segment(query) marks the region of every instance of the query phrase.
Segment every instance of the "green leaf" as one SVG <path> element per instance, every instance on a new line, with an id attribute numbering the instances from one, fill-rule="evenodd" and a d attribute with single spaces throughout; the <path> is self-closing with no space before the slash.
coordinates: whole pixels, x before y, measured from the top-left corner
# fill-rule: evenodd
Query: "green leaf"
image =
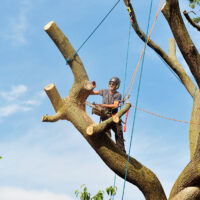
<path id="1" fill-rule="evenodd" d="M 82 186 L 81 184 L 81 188 L 85 187 L 85 184 L 83 184 Z"/>
<path id="2" fill-rule="evenodd" d="M 4 157 L 0 156 L 0 160 L 1 159 Z"/>
<path id="3" fill-rule="evenodd" d="M 195 3 L 190 3 L 189 5 L 193 10 L 195 7 Z"/>
<path id="4" fill-rule="evenodd" d="M 75 192 L 76 197 L 78 197 L 79 193 L 78 189 L 77 191 L 76 189 Z"/>
<path id="5" fill-rule="evenodd" d="M 193 18 L 193 20 L 195 23 L 199 23 L 200 21 L 200 17 L 196 17 L 198 18 Z"/>

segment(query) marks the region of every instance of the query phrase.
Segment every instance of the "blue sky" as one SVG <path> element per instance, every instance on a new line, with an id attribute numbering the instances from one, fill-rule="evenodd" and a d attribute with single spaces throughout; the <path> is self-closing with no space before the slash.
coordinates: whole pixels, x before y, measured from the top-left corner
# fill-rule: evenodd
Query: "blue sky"
<path id="1" fill-rule="evenodd" d="M 79 188 L 82 184 L 86 184 L 92 194 L 113 184 L 114 174 L 102 161 L 81 135 L 69 122 L 61 121 L 54 123 L 41 123 L 41 116 L 45 114 L 53 115 L 54 111 L 48 98 L 42 89 L 51 83 L 55 84 L 62 97 L 67 96 L 73 81 L 73 76 L 63 57 L 43 29 L 48 22 L 54 20 L 70 40 L 73 46 L 77 49 L 114 4 L 114 0 L 103 0 L 99 1 L 85 0 L 66 1 L 62 0 L 57 1 L 37 0 L 2 0 L 0 10 L 1 15 L 0 46 L 0 155 L 4 157 L 0 162 L 0 200 L 70 200 L 75 199 L 74 191 Z M 138 111 L 137 114 L 131 154 L 135 158 L 156 173 L 168 195 L 173 184 L 181 171 L 189 161 L 189 144 L 188 137 L 189 125 L 183 124 L 162 119 Z M 127 80 L 124 82 L 124 74 L 129 24 L 129 17 L 122 0 L 109 17 L 81 50 L 79 54 L 89 75 L 89 79 L 97 81 L 97 89 L 106 88 L 110 77 L 117 76 L 122 79 L 120 92 L 122 92 L 123 85 L 129 82 L 136 66 L 144 45 L 137 37 L 132 30 L 128 64 Z M 189 121 L 192 104 L 192 99 L 182 85 L 151 49 L 147 48 L 144 65 L 140 97 L 138 107 L 163 115 L 177 119 Z M 164 17 L 160 13 L 152 36 L 153 40 L 168 53 L 168 40 L 172 35 Z M 139 23 L 146 33 L 148 14 L 150 2 L 142 1 L 133 2 Z M 134 186 L 126 184 L 125 200 L 132 200 L 145 199 L 140 191 Z M 129 145 L 133 116 L 133 108 L 128 119 L 128 130 L 124 134 L 127 150 Z M 118 190 L 116 199 L 121 199 L 123 180 L 117 176 L 117 183 Z M 159 1 L 154 0 L 150 25 L 151 27 L 154 20 Z M 189 31 L 196 45 L 200 42 L 197 30 L 190 29 Z M 190 72 L 179 51 L 177 49 L 177 57 L 188 73 Z M 131 102 L 135 104 L 137 81 L 131 97 Z M 88 97 L 89 101 L 101 102 L 101 97 Z M 182 10 L 187 7 L 187 1 L 180 5 Z M 98 117 L 91 116 L 97 123 Z M 91 113 L 90 108 L 87 113 Z M 189 29 L 190 25 L 186 23 Z"/>

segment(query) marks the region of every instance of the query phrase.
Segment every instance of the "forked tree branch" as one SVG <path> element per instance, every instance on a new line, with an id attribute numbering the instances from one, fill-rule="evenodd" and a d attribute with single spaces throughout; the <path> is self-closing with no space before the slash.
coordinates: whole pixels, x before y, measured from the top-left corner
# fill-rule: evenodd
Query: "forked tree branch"
<path id="1" fill-rule="evenodd" d="M 62 103 L 57 105 L 56 100 L 54 100 L 54 94 L 59 103 L 60 96 L 55 91 L 53 95 L 49 95 L 51 101 L 56 111 L 58 116 L 60 111 L 62 114 L 62 119 L 65 119 L 71 122 L 83 136 L 93 148 L 110 169 L 111 169 L 118 175 L 124 179 L 127 163 L 127 155 L 122 151 L 119 148 L 107 134 L 106 135 L 103 127 L 102 132 L 89 136 L 86 131 L 88 127 L 93 125 L 94 121 L 89 117 L 85 111 L 85 101 L 92 89 L 88 80 L 87 74 L 82 63 L 81 63 L 80 59 L 77 54 L 74 60 L 70 63 L 69 63 L 74 75 L 75 80 L 73 85 L 67 97 L 62 99 Z M 166 200 L 166 197 L 163 188 L 155 174 L 136 160 L 130 156 L 128 171 L 127 176 L 127 181 L 137 186 L 145 196 L 146 200 Z M 72 55 L 73 55 L 75 51 L 71 45 L 69 41 L 55 23 L 53 21 L 44 28 L 60 50 L 64 57 L 66 59 Z M 118 119 L 130 105 L 127 105 L 125 109 L 116 114 L 114 121 L 120 120 Z M 44 117 L 44 122 L 46 119 Z"/>
<path id="2" fill-rule="evenodd" d="M 131 105 L 130 103 L 127 103 L 124 108 L 123 108 L 115 115 L 106 120 L 101 122 L 102 123 L 95 125 L 97 124 L 92 125 L 88 127 L 87 127 L 86 131 L 88 135 L 91 135 L 101 133 L 106 131 L 107 127 L 113 123 L 118 123 L 122 115 L 123 115 L 130 109 Z"/>
<path id="3" fill-rule="evenodd" d="M 200 25 L 199 25 L 192 20 L 189 15 L 187 11 L 185 10 L 184 9 L 183 13 L 186 18 L 191 25 L 199 31 L 200 31 Z"/>
<path id="4" fill-rule="evenodd" d="M 188 92 L 193 97 L 195 89 L 195 85 L 194 84 L 181 65 L 174 54 L 170 54 L 170 56 L 168 56 L 166 52 L 159 46 L 153 41 L 150 39 L 148 40 L 150 41 L 146 44 L 155 51 L 169 66 L 177 75 L 178 76 Z M 124 2 L 128 9 L 132 24 L 132 26 L 138 36 L 145 42 L 146 42 L 147 38 L 146 34 L 142 31 L 138 24 L 134 10 L 132 5 L 130 2 L 130 0 L 124 0 Z M 171 52 L 171 50 L 172 46 L 170 44 L 169 48 L 169 52 Z"/>
<path id="5" fill-rule="evenodd" d="M 75 54 L 76 52 L 66 37 L 56 24 L 52 21 L 51 20 L 44 28 L 44 29 L 54 42 L 62 54 L 66 61 L 69 57 L 72 60 L 68 63 L 73 73 L 74 77 L 74 83 L 71 90 L 70 91 L 69 95 L 71 99 L 75 99 L 79 101 L 81 103 L 83 103 L 90 93 L 93 87 L 91 83 L 88 81 L 88 77 L 84 67 L 80 58 L 77 53 L 76 55 Z M 75 88 L 77 89 L 75 91 L 74 87 Z M 74 58 L 73 55 L 75 55 L 75 56 Z"/>
<path id="6" fill-rule="evenodd" d="M 198 51 L 190 37 L 188 32 L 183 21 L 180 11 L 179 4 L 178 0 L 166 0 L 166 2 L 163 8 L 162 7 L 162 12 L 164 15 L 171 29 L 178 46 L 182 54 L 192 73 L 199 87 L 200 87 L 200 70 L 199 66 L 200 62 L 200 56 Z"/>

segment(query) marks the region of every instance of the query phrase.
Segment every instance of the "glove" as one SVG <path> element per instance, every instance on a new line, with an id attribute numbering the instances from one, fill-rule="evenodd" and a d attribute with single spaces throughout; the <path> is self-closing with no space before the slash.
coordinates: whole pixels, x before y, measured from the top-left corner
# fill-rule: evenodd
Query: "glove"
<path id="1" fill-rule="evenodd" d="M 97 87 L 96 86 L 96 82 L 94 81 L 92 81 L 93 88 Z"/>

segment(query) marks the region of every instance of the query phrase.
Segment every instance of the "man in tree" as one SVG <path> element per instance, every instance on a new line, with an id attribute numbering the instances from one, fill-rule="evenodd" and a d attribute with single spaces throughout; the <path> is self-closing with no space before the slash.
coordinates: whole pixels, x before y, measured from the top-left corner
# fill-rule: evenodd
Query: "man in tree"
<path id="1" fill-rule="evenodd" d="M 106 120 L 113 115 L 115 115 L 118 111 L 119 104 L 122 96 L 117 90 L 120 86 L 120 79 L 117 77 L 112 77 L 109 82 L 109 89 L 105 89 L 94 91 L 93 90 L 91 94 L 96 95 L 100 95 L 103 97 L 102 104 L 99 105 L 103 107 L 104 107 L 106 112 L 109 114 L 106 116 L 107 117 L 103 116 L 101 118 L 102 121 Z M 122 151 L 126 152 L 125 149 L 124 145 L 124 141 L 122 127 L 121 120 L 117 123 L 112 123 L 108 128 L 108 130 L 111 129 L 115 132 L 115 137 L 116 143 Z M 109 132 L 110 136 L 111 136 L 110 130 Z"/>
<path id="2" fill-rule="evenodd" d="M 179 0 L 166 0 L 161 10 L 172 32 L 174 37 L 169 40 L 169 54 L 166 53 L 160 46 L 150 39 L 147 45 L 155 51 L 168 65 L 178 77 L 186 89 L 193 100 L 193 106 L 191 115 L 189 135 L 190 149 L 190 160 L 176 181 L 169 195 L 169 200 L 196 200 L 200 199 L 200 172 L 199 168 L 200 164 L 200 113 L 199 115 L 200 107 L 200 56 L 199 52 L 192 40 L 183 20 L 182 15 L 180 11 Z M 67 38 L 57 25 L 52 21 L 47 24 L 44 29 L 55 43 L 65 59 L 72 58 L 68 64 L 74 75 L 74 82 L 70 91 L 66 98 L 61 98 L 54 84 L 48 85 L 45 90 L 53 106 L 56 113 L 50 116 L 47 115 L 42 117 L 42 122 L 53 122 L 64 119 L 71 122 L 83 136 L 106 164 L 106 165 L 118 175 L 123 178 L 125 177 L 125 167 L 127 163 L 127 156 L 118 149 L 107 134 L 104 134 L 115 119 L 111 118 L 98 124 L 96 124 L 87 114 L 85 108 L 85 103 L 88 97 L 94 88 L 89 80 L 87 73 L 79 56 Z M 127 180 L 138 187 L 143 194 L 146 200 L 168 200 L 161 183 L 153 171 L 150 170 L 134 158 L 130 157 L 127 176 Z M 130 16 L 133 28 L 138 36 L 145 42 L 147 37 L 138 24 L 135 13 L 130 0 L 123 0 L 126 6 Z M 188 75 L 176 56 L 176 51 L 175 40 L 192 74 L 192 78 Z M 132 104 L 128 103 L 114 116 L 119 118 L 126 113 Z M 115 101 L 107 107 L 114 105 L 118 108 L 118 104 Z M 199 27 L 194 24 L 189 23 L 194 27 Z M 190 2 L 199 2 L 196 0 Z M 100 92 L 95 94 L 103 94 Z"/>

